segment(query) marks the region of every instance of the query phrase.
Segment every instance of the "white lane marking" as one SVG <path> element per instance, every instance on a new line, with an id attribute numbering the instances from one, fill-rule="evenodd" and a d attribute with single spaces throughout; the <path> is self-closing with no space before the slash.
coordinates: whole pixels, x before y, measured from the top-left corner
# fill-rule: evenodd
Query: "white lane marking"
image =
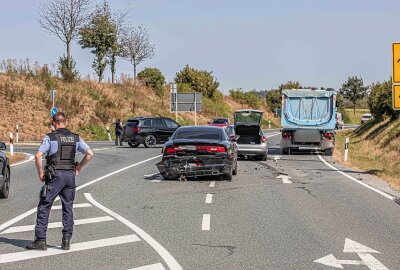
<path id="1" fill-rule="evenodd" d="M 160 263 L 156 263 L 158 264 L 153 264 L 144 266 L 131 269 L 128 270 L 165 270 L 164 266 Z"/>
<path id="2" fill-rule="evenodd" d="M 118 220 L 134 231 L 137 234 L 153 248 L 162 258 L 169 268 L 171 270 L 182 270 L 182 268 L 176 260 L 172 256 L 169 252 L 147 233 L 126 219 L 107 208 L 94 200 L 90 193 L 85 193 L 84 195 L 88 201 L 114 218 Z"/>
<path id="3" fill-rule="evenodd" d="M 205 203 L 207 204 L 211 204 L 212 202 L 213 194 L 207 194 L 206 197 Z"/>
<path id="4" fill-rule="evenodd" d="M 75 209 L 76 208 L 83 208 L 92 207 L 92 205 L 88 203 L 81 203 L 79 204 L 73 204 L 73 208 Z M 58 210 L 62 209 L 62 205 L 58 205 L 56 206 L 52 206 L 51 210 Z"/>
<path id="5" fill-rule="evenodd" d="M 210 221 L 211 217 L 210 214 L 205 214 L 203 215 L 202 226 L 202 230 L 210 230 Z"/>
<path id="6" fill-rule="evenodd" d="M 163 181 L 160 179 L 154 179 L 156 180 L 151 180 L 151 182 L 155 183 L 159 183 Z"/>
<path id="7" fill-rule="evenodd" d="M 91 181 L 80 186 L 76 188 L 76 191 L 93 184 L 95 183 L 111 176 L 119 173 L 142 164 L 147 162 L 161 157 L 163 155 L 159 155 L 142 161 L 128 166 L 113 172 L 98 178 Z"/>
<path id="8" fill-rule="evenodd" d="M 76 191 L 91 185 L 97 182 L 124 171 L 147 162 L 153 160 L 162 156 L 163 155 L 159 155 L 142 161 L 123 168 L 103 176 L 93 180 L 76 188 Z M 30 210 L 0 225 L 0 231 L 1 231 L 19 221 L 32 214 L 36 212 L 37 208 L 34 208 Z M 58 196 L 55 201 L 59 201 L 59 197 Z"/>
<path id="9" fill-rule="evenodd" d="M 282 133 L 280 132 L 275 133 L 266 135 L 267 138 L 270 138 L 278 135 Z"/>
<path id="10" fill-rule="evenodd" d="M 21 153 L 27 155 L 28 155 L 28 159 L 11 165 L 9 166 L 12 167 L 20 165 L 31 161 L 34 160 L 34 156 L 30 154 L 26 153 Z"/>
<path id="11" fill-rule="evenodd" d="M 282 179 L 282 182 L 285 184 L 290 184 L 292 183 L 291 180 L 288 179 L 292 178 L 287 175 L 279 175 L 279 176 L 275 178 L 280 179 Z"/>
<path id="12" fill-rule="evenodd" d="M 321 155 L 318 155 L 318 157 L 323 163 L 329 167 L 334 170 L 351 180 L 381 195 L 391 200 L 395 200 L 395 197 L 392 196 L 380 190 L 360 181 L 353 177 L 340 170 L 327 162 L 325 159 L 323 159 Z"/>
<path id="13" fill-rule="evenodd" d="M 112 149 L 116 149 L 118 147 L 108 147 L 104 148 L 95 148 L 92 150 L 96 152 L 100 151 Z"/>
<path id="14" fill-rule="evenodd" d="M 214 188 L 216 183 L 216 181 L 212 181 L 211 180 L 210 185 L 209 187 Z"/>
<path id="15" fill-rule="evenodd" d="M 50 248 L 46 251 L 31 250 L 0 255 L 0 264 L 25 260 L 56 255 L 74 252 L 92 249 L 123 244 L 135 242 L 140 241 L 139 237 L 133 234 L 134 235 L 129 235 L 111 238 L 92 241 L 72 244 L 71 243 L 70 250 L 62 250 L 61 247 Z"/>
<path id="16" fill-rule="evenodd" d="M 112 217 L 108 216 L 104 216 L 102 217 L 90 218 L 84 219 L 74 220 L 74 225 L 82 225 L 96 223 L 105 222 L 114 220 Z M 35 226 L 36 225 L 28 225 L 24 226 L 21 226 L 11 227 L 4 231 L 0 233 L 1 234 L 8 234 L 13 233 L 30 231 L 34 230 Z M 59 228 L 63 227 L 63 226 L 62 222 L 54 222 L 48 224 L 48 229 L 53 228 Z"/>

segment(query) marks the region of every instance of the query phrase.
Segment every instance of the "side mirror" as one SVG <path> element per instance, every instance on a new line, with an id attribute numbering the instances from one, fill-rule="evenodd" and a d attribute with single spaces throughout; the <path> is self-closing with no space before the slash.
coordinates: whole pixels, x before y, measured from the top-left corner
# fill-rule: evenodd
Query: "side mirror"
<path id="1" fill-rule="evenodd" d="M 0 150 L 6 150 L 7 148 L 5 143 L 1 142 L 0 143 Z"/>

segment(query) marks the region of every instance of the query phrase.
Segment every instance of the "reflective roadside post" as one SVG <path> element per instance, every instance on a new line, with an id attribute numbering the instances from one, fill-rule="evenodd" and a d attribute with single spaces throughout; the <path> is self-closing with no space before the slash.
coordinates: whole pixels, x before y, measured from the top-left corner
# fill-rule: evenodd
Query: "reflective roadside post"
<path id="1" fill-rule="evenodd" d="M 10 143 L 10 155 L 12 156 L 14 155 L 13 142 L 13 133 L 11 132 L 9 133 Z"/>
<path id="2" fill-rule="evenodd" d="M 112 140 L 109 127 L 107 125 L 106 127 L 106 131 L 108 136 L 108 140 L 111 141 L 112 141 Z"/>
<path id="3" fill-rule="evenodd" d="M 16 128 L 16 143 L 19 143 L 19 126 L 17 123 Z"/>
<path id="4" fill-rule="evenodd" d="M 344 159 L 345 162 L 349 161 L 348 160 L 348 151 L 349 139 L 350 138 L 346 137 L 345 144 Z"/>
<path id="5" fill-rule="evenodd" d="M 268 128 L 271 129 L 271 120 L 268 120 Z"/>

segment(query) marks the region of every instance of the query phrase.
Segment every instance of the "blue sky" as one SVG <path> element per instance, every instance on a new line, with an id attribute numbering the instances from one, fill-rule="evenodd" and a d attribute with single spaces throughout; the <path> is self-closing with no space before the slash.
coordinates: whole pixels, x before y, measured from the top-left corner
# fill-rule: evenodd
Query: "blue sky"
<path id="1" fill-rule="evenodd" d="M 308 86 L 319 86 L 339 88 L 348 76 L 362 76 L 365 83 L 386 80 L 391 74 L 391 42 L 400 41 L 400 17 L 397 13 L 400 9 L 400 1 L 388 0 L 377 1 L 367 0 L 273 0 L 250 0 L 246 1 L 210 0 L 195 1 L 181 0 L 109 0 L 111 6 L 114 11 L 131 8 L 133 24 L 142 24 L 148 30 L 151 39 L 156 46 L 156 56 L 139 66 L 139 71 L 145 67 L 158 67 L 170 82 L 176 73 L 187 64 L 194 67 L 212 71 L 221 84 L 220 89 L 226 91 L 232 88 L 255 89 L 259 90 L 275 88 L 281 83 L 290 80 L 297 80 Z M 2 1 L 0 12 L 0 59 L 29 59 L 43 63 L 56 63 L 58 57 L 65 53 L 64 45 L 55 37 L 49 35 L 41 30 L 38 21 L 36 0 Z M 72 49 L 72 54 L 82 75 L 93 74 L 91 67 L 93 57 L 88 50 L 83 50 L 75 43 Z M 117 73 L 133 74 L 132 68 L 128 61 L 118 60 Z"/>

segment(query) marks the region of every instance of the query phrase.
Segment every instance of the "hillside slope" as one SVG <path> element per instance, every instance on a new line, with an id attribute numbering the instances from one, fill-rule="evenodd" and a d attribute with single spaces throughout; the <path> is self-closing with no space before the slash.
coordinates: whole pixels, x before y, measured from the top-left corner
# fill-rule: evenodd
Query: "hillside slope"
<path id="1" fill-rule="evenodd" d="M 27 76 L 12 74 L 0 74 L 0 140 L 7 140 L 7 133 L 15 130 L 15 125 L 20 124 L 20 141 L 39 140 L 50 130 L 50 110 L 52 105 L 49 96 L 49 89 L 53 88 L 57 90 L 56 107 L 60 110 L 66 112 L 69 119 L 69 126 L 73 131 L 78 132 L 86 139 L 106 139 L 105 126 L 111 123 L 117 118 L 125 120 L 130 117 L 156 115 L 175 118 L 175 114 L 169 112 L 169 94 L 166 90 L 166 94 L 162 100 L 150 89 L 142 85 L 134 86 L 131 80 L 126 80 L 119 84 L 99 83 L 87 80 L 72 83 L 68 83 L 50 76 Z M 232 118 L 233 111 L 245 107 L 226 95 L 222 101 L 215 102 L 211 100 L 203 100 L 203 112 L 198 113 L 197 124 L 205 124 L 214 116 L 227 116 Z M 184 125 L 194 124 L 194 113 L 179 113 L 179 122 Z M 274 119 L 264 104 L 262 108 L 265 114 L 265 119 Z"/>
<path id="2" fill-rule="evenodd" d="M 378 176 L 388 181 L 392 187 L 400 191 L 400 176 L 399 172 L 400 168 L 400 119 L 394 120 L 386 119 L 382 121 L 373 120 L 353 131 L 341 132 L 337 132 L 337 138 L 335 154 L 335 159 L 340 162 L 355 168 Z M 344 142 L 345 137 L 349 137 L 350 141 L 349 150 L 349 161 L 345 163 L 343 161 Z"/>

